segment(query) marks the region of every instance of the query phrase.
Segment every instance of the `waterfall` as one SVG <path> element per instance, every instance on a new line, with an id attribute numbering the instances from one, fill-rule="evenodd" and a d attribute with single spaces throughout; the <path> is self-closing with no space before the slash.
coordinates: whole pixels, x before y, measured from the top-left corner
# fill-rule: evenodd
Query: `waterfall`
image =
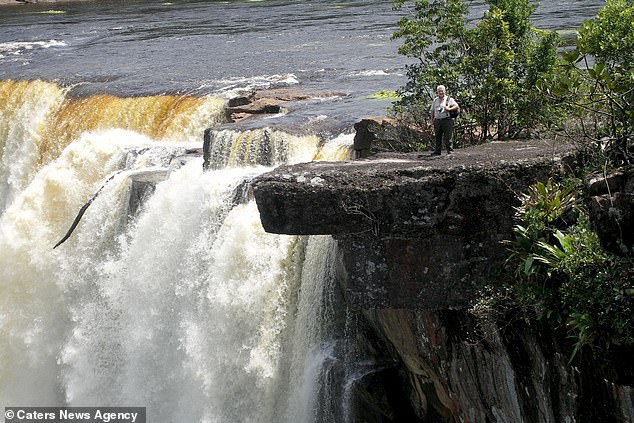
<path id="1" fill-rule="evenodd" d="M 219 99 L 162 96 L 128 99 L 103 96 L 71 98 L 66 91 L 49 82 L 0 82 L 0 96 L 7 99 L 0 108 L 2 212 L 0 221 L 0 403 L 9 405 L 68 406 L 147 406 L 148 422 L 320 422 L 321 381 L 332 359 L 333 339 L 329 326 L 335 313 L 328 297 L 332 291 L 334 244 L 330 237 L 303 237 L 266 234 L 261 227 L 256 204 L 240 194 L 248 180 L 278 164 L 330 157 L 338 159 L 347 157 L 352 136 L 343 136 L 321 148 L 315 136 L 299 137 L 268 129 L 242 133 L 218 131 L 213 169 L 203 173 L 202 158 L 188 153 L 201 145 L 203 129 L 220 121 L 222 112 Z M 51 248 L 66 232 L 76 213 L 101 188 L 70 238 L 56 249 Z M 132 192 L 145 184 L 140 196 Z"/>
<path id="2" fill-rule="evenodd" d="M 222 121 L 224 99 L 211 97 L 169 96 L 158 96 L 123 98 L 106 95 L 98 95 L 82 98 L 76 98 L 68 94 L 68 89 L 43 81 L 0 81 L 0 212 L 10 203 L 17 193 L 26 187 L 39 167 L 57 158 L 68 145 L 80 138 L 82 134 L 99 132 L 117 128 L 129 130 L 157 141 L 173 141 L 199 144 L 199 140 L 204 129 Z"/>
<path id="3" fill-rule="evenodd" d="M 210 163 L 208 167 L 217 169 L 227 167 L 263 165 L 268 166 L 276 166 L 289 162 L 289 158 L 293 161 L 309 161 L 314 158 L 319 141 L 318 136 L 310 136 L 300 137 L 267 128 L 254 129 L 256 130 L 237 131 L 229 130 L 211 131 L 208 141 L 209 145 L 206 151 L 207 155 L 205 159 Z M 314 148 L 305 148 L 310 145 Z"/>
<path id="4" fill-rule="evenodd" d="M 24 189 L 35 171 L 35 166 L 38 159 L 38 147 L 41 142 L 40 129 L 43 123 L 51 112 L 58 108 L 64 97 L 64 90 L 54 84 L 40 81 L 31 82 L 21 81 L 1 81 L 0 86 L 0 129 L 0 213 L 12 201 L 16 192 Z"/>

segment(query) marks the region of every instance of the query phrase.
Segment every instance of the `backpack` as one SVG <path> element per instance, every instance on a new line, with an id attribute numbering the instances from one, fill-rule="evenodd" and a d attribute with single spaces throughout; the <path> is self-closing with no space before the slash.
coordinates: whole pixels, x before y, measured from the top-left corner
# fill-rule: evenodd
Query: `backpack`
<path id="1" fill-rule="evenodd" d="M 450 111 L 449 112 L 450 117 L 455 119 L 456 118 L 458 117 L 461 111 L 460 107 L 458 105 L 458 108 L 454 110 Z M 448 101 L 452 99 L 449 96 Z"/>

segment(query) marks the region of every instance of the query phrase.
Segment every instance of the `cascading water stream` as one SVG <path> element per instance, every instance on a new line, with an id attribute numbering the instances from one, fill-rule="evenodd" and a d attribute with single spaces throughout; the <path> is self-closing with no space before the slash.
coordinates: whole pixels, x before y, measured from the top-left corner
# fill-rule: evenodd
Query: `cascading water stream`
<path id="1" fill-rule="evenodd" d="M 12 201 L 16 193 L 24 188 L 33 175 L 38 158 L 38 148 L 42 138 L 40 134 L 42 124 L 47 118 L 51 111 L 57 109 L 63 100 L 66 91 L 53 84 L 39 81 L 32 82 L 22 81 L 1 81 L 0 86 L 0 117 L 0 213 Z"/>
<path id="2" fill-rule="evenodd" d="M 51 84 L 32 82 L 14 99 L 15 89 L 3 94 L 12 99 L 1 111 L 3 211 L 0 217 L 0 403 L 65 406 L 147 406 L 148 422 L 302 422 L 327 421 L 320 417 L 321 379 L 333 358 L 328 326 L 333 313 L 326 283 L 332 283 L 334 244 L 328 236 L 312 238 L 266 234 L 262 228 L 254 201 L 235 202 L 244 182 L 269 168 L 261 166 L 253 154 L 261 155 L 264 136 L 276 139 L 266 164 L 311 160 L 319 151 L 316 137 L 292 137 L 275 131 L 223 134 L 225 141 L 217 168 L 203 173 L 201 157 L 178 160 L 199 143 L 194 130 L 214 121 L 221 111 L 215 99 L 131 99 L 103 98 L 69 99 L 61 89 L 47 101 L 34 102 L 30 96 L 56 88 Z M 131 197 L 133 183 L 152 171 L 163 181 L 150 181 L 152 195 L 133 211 Z M 110 177 L 69 239 L 55 250 L 51 249 L 68 228 L 79 207 Z M 320 152 L 323 157 L 344 158 L 352 136 L 342 136 Z M 15 161 L 22 144 L 28 144 L 28 159 Z M 147 105 L 167 104 L 160 113 Z M 166 115 L 174 126 L 166 130 Z M 177 109 L 176 104 L 198 105 Z"/>

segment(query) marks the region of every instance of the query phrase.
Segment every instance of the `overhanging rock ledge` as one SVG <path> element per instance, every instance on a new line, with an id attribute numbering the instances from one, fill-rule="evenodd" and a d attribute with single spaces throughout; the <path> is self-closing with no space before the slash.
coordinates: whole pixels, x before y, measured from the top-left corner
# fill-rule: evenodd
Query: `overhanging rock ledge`
<path id="1" fill-rule="evenodd" d="M 265 231 L 274 233 L 311 235 L 330 234 L 338 241 L 345 293 L 350 306 L 364 308 L 401 308 L 434 310 L 466 307 L 478 288 L 493 281 L 507 253 L 500 241 L 511 238 L 517 195 L 537 180 L 545 180 L 554 175 L 565 173 L 574 158 L 574 148 L 569 144 L 541 140 L 536 141 L 499 142 L 458 150 L 451 155 L 433 156 L 426 154 L 383 154 L 360 160 L 341 162 L 314 162 L 280 167 L 253 180 L 252 187 Z"/>

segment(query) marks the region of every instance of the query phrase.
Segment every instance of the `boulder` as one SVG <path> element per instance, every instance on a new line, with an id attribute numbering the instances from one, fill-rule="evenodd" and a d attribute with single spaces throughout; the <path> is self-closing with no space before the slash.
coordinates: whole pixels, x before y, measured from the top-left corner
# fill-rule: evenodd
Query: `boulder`
<path id="1" fill-rule="evenodd" d="M 278 113 L 282 110 L 281 106 L 282 102 L 274 99 L 257 99 L 249 102 L 231 107 L 230 105 L 226 109 L 226 117 L 229 122 L 234 122 L 255 114 L 274 114 Z"/>
<path id="2" fill-rule="evenodd" d="M 285 89 L 274 89 L 250 92 L 249 94 L 237 96 L 228 100 L 225 112 L 227 121 L 230 122 L 235 122 L 243 120 L 254 115 L 269 114 L 275 114 L 283 112 L 288 105 L 294 102 L 305 101 L 314 98 L 320 98 L 336 96 L 342 96 L 346 95 L 342 93 L 324 92 L 310 92 L 287 88 Z"/>
<path id="3" fill-rule="evenodd" d="M 353 147 L 356 158 L 362 158 L 379 153 L 386 152 L 414 152 L 421 144 L 430 145 L 432 137 L 430 133 L 419 128 L 411 126 L 406 126 L 394 119 L 383 117 L 367 117 L 354 124 L 354 128 L 356 131 Z"/>

